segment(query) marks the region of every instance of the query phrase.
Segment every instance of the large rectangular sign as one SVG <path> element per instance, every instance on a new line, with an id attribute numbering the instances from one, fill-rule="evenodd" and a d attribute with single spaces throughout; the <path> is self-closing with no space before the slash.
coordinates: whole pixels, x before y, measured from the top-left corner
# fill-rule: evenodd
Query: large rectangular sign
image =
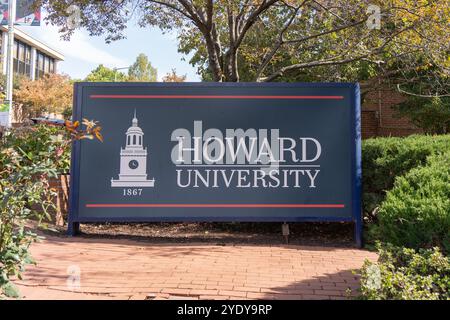
<path id="1" fill-rule="evenodd" d="M 71 173 L 71 207 L 69 221 L 70 233 L 75 232 L 79 222 L 114 221 L 355 221 L 359 240 L 361 223 L 360 194 L 361 190 L 359 86 L 354 84 L 252 83 L 75 83 L 74 120 L 91 119 L 99 122 L 105 142 L 83 140 L 74 143 Z"/>

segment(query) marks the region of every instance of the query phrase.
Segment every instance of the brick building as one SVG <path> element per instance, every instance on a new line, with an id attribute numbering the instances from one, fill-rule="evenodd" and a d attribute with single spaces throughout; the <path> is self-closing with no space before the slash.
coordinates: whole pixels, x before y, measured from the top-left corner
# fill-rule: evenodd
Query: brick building
<path id="1" fill-rule="evenodd" d="M 417 128 L 408 118 L 400 117 L 396 111 L 391 107 L 405 100 L 401 93 L 392 88 L 386 87 L 381 87 L 369 92 L 362 97 L 363 98 L 361 110 L 361 124 L 362 138 L 364 139 L 379 136 L 405 136 L 421 132 L 421 129 Z"/>

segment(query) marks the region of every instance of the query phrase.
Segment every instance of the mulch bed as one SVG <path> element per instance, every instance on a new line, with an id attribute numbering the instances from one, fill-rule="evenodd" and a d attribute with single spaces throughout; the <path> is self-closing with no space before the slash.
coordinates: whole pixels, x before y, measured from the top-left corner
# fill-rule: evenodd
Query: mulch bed
<path id="1" fill-rule="evenodd" d="M 161 243 L 185 243 L 194 242 L 211 243 L 219 245 L 236 244 L 270 244 L 277 245 L 287 243 L 281 232 L 281 223 L 253 223 L 233 222 L 227 223 L 217 222 L 215 223 L 110 223 L 82 224 L 80 237 L 91 238 L 129 239 L 148 242 Z M 352 223 L 289 223 L 290 231 L 289 244 L 350 247 L 354 247 L 353 232 L 354 228 Z M 53 231 L 44 231 L 57 235 L 65 236 L 65 228 L 56 227 Z"/>

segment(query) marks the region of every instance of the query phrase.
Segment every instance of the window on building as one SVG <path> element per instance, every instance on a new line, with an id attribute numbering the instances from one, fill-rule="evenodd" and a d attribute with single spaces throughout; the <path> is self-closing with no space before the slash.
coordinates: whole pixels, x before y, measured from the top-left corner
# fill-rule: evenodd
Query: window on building
<path id="1" fill-rule="evenodd" d="M 31 48 L 30 46 L 26 46 L 25 49 L 25 73 L 29 76 L 31 76 Z"/>
<path id="2" fill-rule="evenodd" d="M 44 55 L 44 63 L 43 67 L 44 73 L 47 73 L 48 72 L 47 68 L 49 63 L 48 59 L 49 58 Z"/>
<path id="3" fill-rule="evenodd" d="M 35 78 L 37 79 L 41 77 L 46 73 L 51 73 L 55 72 L 55 60 L 41 52 L 37 51 L 36 57 L 36 61 Z"/>
<path id="4" fill-rule="evenodd" d="M 13 52 L 13 57 L 17 57 L 18 47 L 19 44 L 18 44 L 17 40 L 14 41 Z"/>
<path id="5" fill-rule="evenodd" d="M 36 64 L 36 76 L 35 74 L 36 79 L 41 78 L 44 74 L 44 69 L 45 57 L 43 53 L 38 52 L 36 58 L 37 59 Z"/>
<path id="6" fill-rule="evenodd" d="M 19 43 L 18 52 L 18 73 L 21 74 L 25 74 L 25 46 L 23 43 Z"/>
<path id="7" fill-rule="evenodd" d="M 54 59 L 50 58 L 50 71 L 48 72 L 52 73 L 55 73 L 55 68 Z"/>
<path id="8" fill-rule="evenodd" d="M 31 72 L 31 47 L 21 41 L 15 40 L 13 48 L 13 71 L 16 73 L 30 76 Z"/>

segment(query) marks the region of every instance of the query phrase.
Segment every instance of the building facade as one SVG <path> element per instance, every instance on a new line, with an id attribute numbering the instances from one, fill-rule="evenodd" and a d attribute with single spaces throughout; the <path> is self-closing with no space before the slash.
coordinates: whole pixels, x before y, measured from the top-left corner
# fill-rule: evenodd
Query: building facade
<path id="1" fill-rule="evenodd" d="M 13 61 L 13 67 L 14 73 L 24 75 L 33 80 L 37 79 L 48 73 L 56 73 L 58 62 L 64 60 L 64 56 L 60 53 L 40 41 L 35 39 L 24 32 L 16 28 L 14 32 Z M 6 74 L 6 69 L 8 37 L 7 28 L 6 26 L 0 26 L 0 37 L 1 67 L 0 69 L 3 74 Z"/>
<path id="2" fill-rule="evenodd" d="M 394 108 L 394 106 L 404 101 L 405 96 L 393 88 L 380 86 L 366 94 L 363 98 L 361 112 L 361 131 L 363 139 L 381 136 L 407 136 L 413 134 L 422 133 L 422 130 L 418 128 L 406 117 L 401 117 Z"/>

